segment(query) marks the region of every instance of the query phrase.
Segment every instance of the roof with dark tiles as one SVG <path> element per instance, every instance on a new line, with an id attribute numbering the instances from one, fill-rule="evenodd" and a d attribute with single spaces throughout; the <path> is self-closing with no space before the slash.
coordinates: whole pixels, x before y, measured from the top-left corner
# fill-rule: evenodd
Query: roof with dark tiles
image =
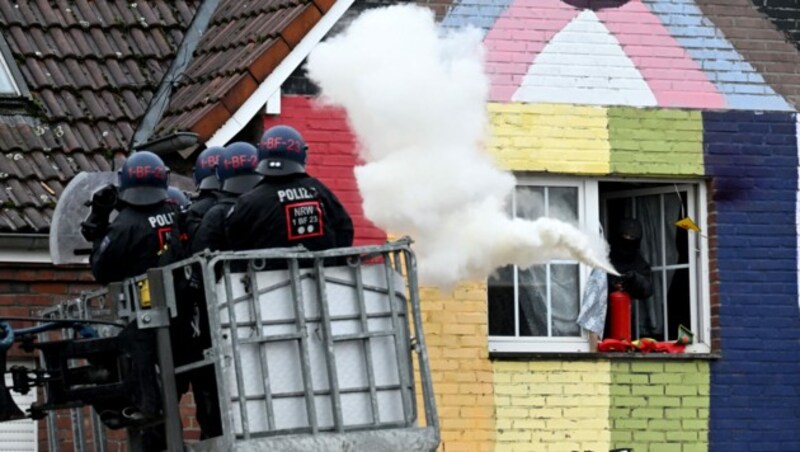
<path id="1" fill-rule="evenodd" d="M 139 121 L 162 77 L 171 63 L 173 55 L 197 9 L 200 0 L 148 1 L 125 2 L 109 0 L 60 0 L 56 1 L 0 1 L 0 28 L 30 93 L 24 113 L 2 114 L 8 110 L 0 106 L 0 232 L 47 232 L 55 204 L 69 180 L 80 171 L 107 171 L 112 169 L 111 160 L 115 153 L 126 153 Z"/>
<path id="2" fill-rule="evenodd" d="M 157 127 L 156 135 L 166 135 L 174 131 L 193 131 L 200 136 L 201 142 L 208 138 L 227 121 L 300 41 L 305 35 L 333 5 L 334 0 L 259 0 L 244 2 L 237 0 L 221 0 L 194 54 L 193 60 L 175 87 L 168 109 Z"/>
<path id="3" fill-rule="evenodd" d="M 111 171 L 113 158 L 126 154 L 141 119 L 167 70 L 202 0 L 143 0 L 125 2 L 109 0 L 4 1 L 0 1 L 0 30 L 31 94 L 22 112 L 18 103 L 6 105 L 0 100 L 0 232 L 48 232 L 55 204 L 69 180 L 80 171 Z M 163 136 L 175 131 L 194 131 L 204 140 L 227 121 L 335 2 L 335 0 L 220 0 L 185 72 L 174 82 L 170 104 L 153 136 Z"/>

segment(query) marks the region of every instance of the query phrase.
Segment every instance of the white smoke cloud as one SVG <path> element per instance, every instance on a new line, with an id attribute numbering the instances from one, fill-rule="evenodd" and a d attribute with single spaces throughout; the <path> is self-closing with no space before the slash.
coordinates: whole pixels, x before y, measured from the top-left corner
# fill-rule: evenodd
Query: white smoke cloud
<path id="1" fill-rule="evenodd" d="M 526 267 L 556 258 L 573 258 L 592 265 L 605 264 L 604 247 L 567 223 L 548 218 L 532 221 L 509 218 L 505 205 L 516 184 L 514 176 L 498 169 L 483 150 L 489 133 L 486 107 L 489 85 L 483 66 L 482 33 L 474 28 L 446 31 L 438 28 L 430 10 L 412 4 L 371 10 L 362 14 L 341 34 L 319 45 L 308 58 L 309 76 L 321 87 L 321 101 L 345 108 L 350 124 L 360 143 L 360 152 L 365 164 L 354 169 L 357 183 L 362 196 L 365 215 L 378 226 L 391 233 L 411 236 L 415 241 L 421 278 L 425 283 L 448 286 L 462 279 L 485 278 L 498 267 L 511 263 Z"/>

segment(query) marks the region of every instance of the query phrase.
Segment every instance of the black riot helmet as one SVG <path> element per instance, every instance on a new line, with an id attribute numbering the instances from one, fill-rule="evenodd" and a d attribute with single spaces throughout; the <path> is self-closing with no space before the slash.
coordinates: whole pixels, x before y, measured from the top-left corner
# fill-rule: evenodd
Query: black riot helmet
<path id="1" fill-rule="evenodd" d="M 193 170 L 193 178 L 198 189 L 201 190 L 216 190 L 220 188 L 218 180 L 216 176 L 216 169 L 223 147 L 217 146 L 212 146 L 202 151 L 197 158 Z"/>
<path id="2" fill-rule="evenodd" d="M 219 179 L 222 191 L 234 194 L 241 194 L 246 192 L 253 188 L 263 177 L 255 172 L 258 162 L 258 151 L 254 146 L 246 142 L 235 142 L 226 146 L 222 152 L 216 170 L 217 178 Z"/>
<path id="3" fill-rule="evenodd" d="M 169 170 L 160 157 L 150 151 L 139 151 L 134 153 L 127 159 L 118 173 L 119 183 L 119 198 L 126 203 L 137 206 L 143 206 L 152 205 L 164 201 L 167 197 Z"/>
<path id="4" fill-rule="evenodd" d="M 284 125 L 278 125 L 266 130 L 258 144 L 259 162 L 257 172 L 267 176 L 281 176 L 305 172 L 308 147 L 300 133 L 292 127 Z"/>

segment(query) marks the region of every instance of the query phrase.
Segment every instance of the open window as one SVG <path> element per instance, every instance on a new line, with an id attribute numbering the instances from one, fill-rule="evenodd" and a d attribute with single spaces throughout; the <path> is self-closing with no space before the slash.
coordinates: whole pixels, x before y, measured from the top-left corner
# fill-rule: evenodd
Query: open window
<path id="1" fill-rule="evenodd" d="M 634 301 L 632 308 L 632 331 L 635 338 L 646 337 L 661 341 L 676 340 L 679 324 L 694 332 L 694 343 L 687 351 L 708 352 L 710 341 L 707 244 L 705 235 L 706 223 L 705 184 L 696 182 L 678 181 L 619 181 L 578 178 L 521 177 L 508 206 L 514 216 L 533 220 L 544 215 L 574 223 L 584 231 L 602 231 L 606 234 L 613 233 L 617 220 L 625 217 L 636 218 L 643 225 L 642 254 L 652 267 L 654 294 L 646 300 Z M 583 294 L 591 269 L 574 261 L 553 261 L 547 264 L 526 268 L 509 266 L 498 269 L 488 280 L 489 349 L 494 353 L 557 352 L 590 352 L 589 335 L 576 322 L 581 306 Z M 700 233 L 676 226 L 676 221 L 690 217 L 700 228 Z"/>

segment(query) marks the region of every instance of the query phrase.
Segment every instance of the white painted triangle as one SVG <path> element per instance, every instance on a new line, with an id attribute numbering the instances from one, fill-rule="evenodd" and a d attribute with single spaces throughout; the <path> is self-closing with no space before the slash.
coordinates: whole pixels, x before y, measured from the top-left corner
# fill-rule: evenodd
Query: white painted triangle
<path id="1" fill-rule="evenodd" d="M 655 106 L 657 102 L 654 94 L 631 59 L 626 55 L 619 42 L 609 31 L 592 10 L 585 10 L 554 36 L 533 61 L 520 86 L 512 97 L 512 101 L 529 102 L 543 102 L 602 105 Z"/>

